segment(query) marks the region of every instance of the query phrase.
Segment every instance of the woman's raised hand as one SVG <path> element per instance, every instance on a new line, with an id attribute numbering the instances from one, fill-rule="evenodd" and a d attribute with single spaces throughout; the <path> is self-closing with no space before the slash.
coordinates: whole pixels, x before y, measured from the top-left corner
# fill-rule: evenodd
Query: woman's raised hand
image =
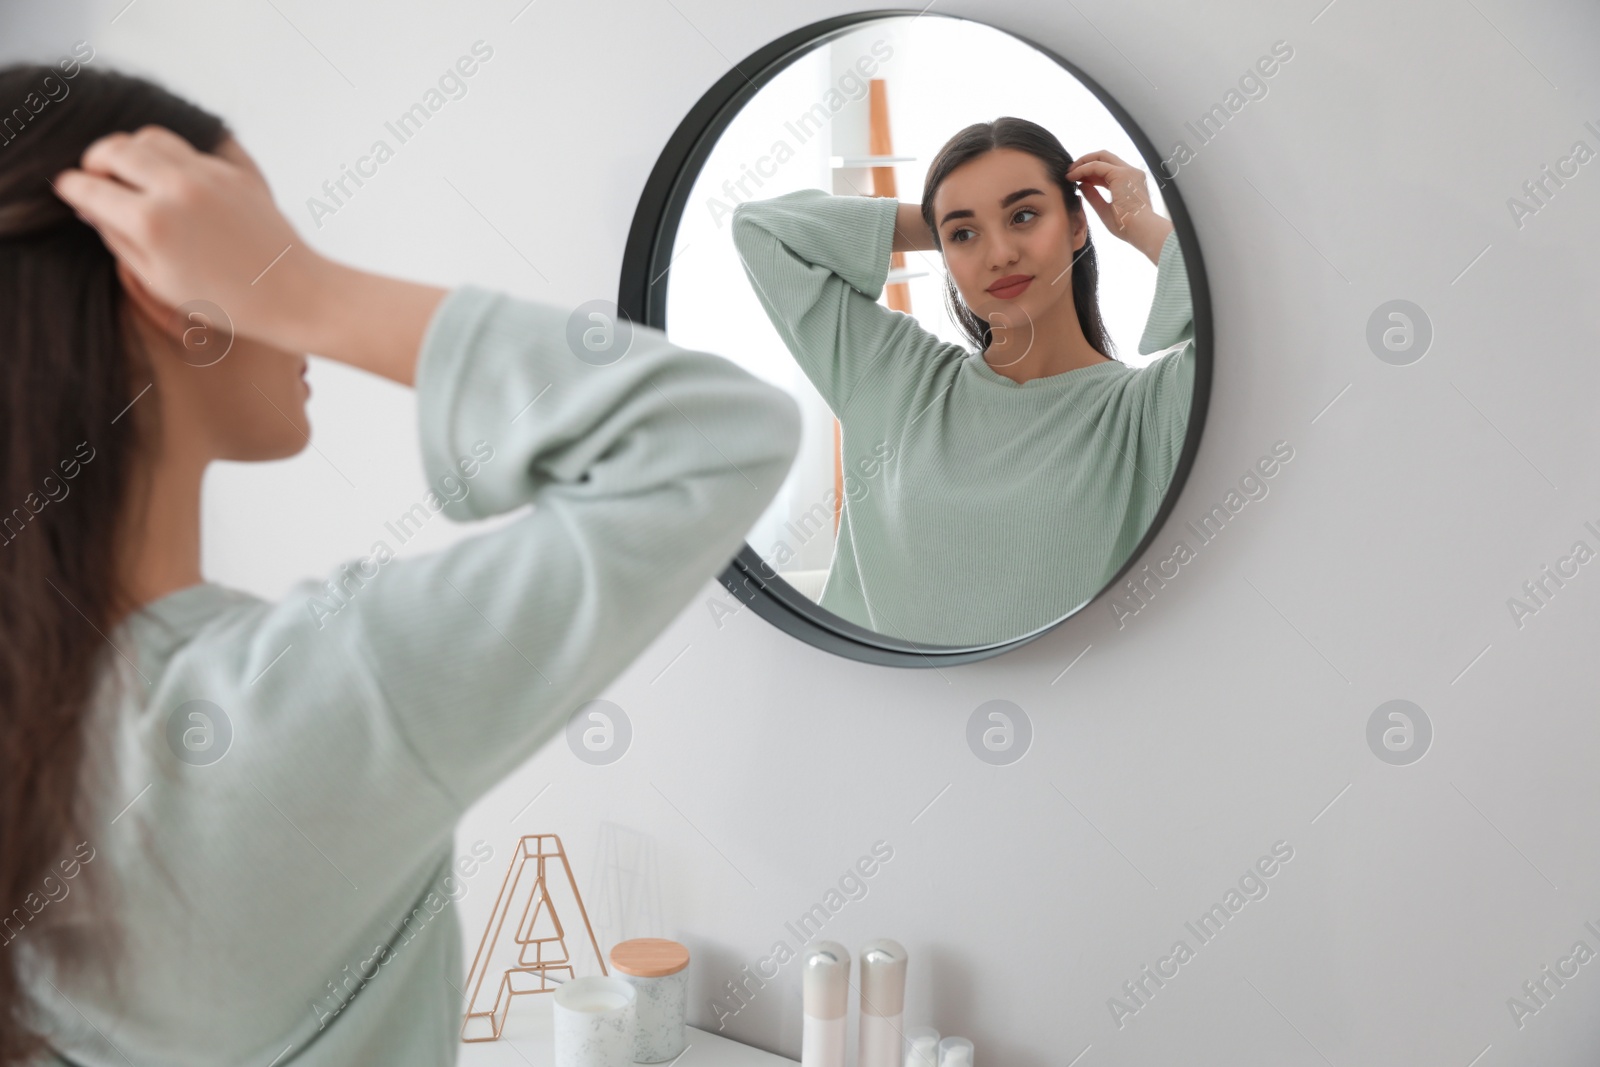
<path id="1" fill-rule="evenodd" d="M 1131 166 L 1109 151 L 1095 151 L 1079 156 L 1064 176 L 1079 183 L 1081 194 L 1092 206 L 1110 233 L 1140 249 L 1153 262 L 1159 262 L 1160 250 L 1173 228 L 1171 221 L 1155 212 L 1148 193 L 1146 173 Z M 1095 187 L 1103 188 L 1111 195 L 1108 201 Z"/>
<path id="2" fill-rule="evenodd" d="M 299 352 L 308 338 L 302 322 L 318 289 L 317 275 L 327 262 L 303 243 L 275 203 L 263 175 L 242 148 L 229 137 L 214 154 L 198 151 L 185 139 L 165 128 L 151 125 L 131 133 L 117 132 L 98 139 L 85 150 L 78 168 L 64 171 L 54 179 L 58 195 L 99 231 L 124 268 L 136 274 L 145 292 L 139 295 L 172 309 L 198 298 L 211 301 L 227 312 L 236 333 Z"/>
<path id="3" fill-rule="evenodd" d="M 156 125 L 131 133 L 115 133 L 88 146 L 77 168 L 55 176 L 56 192 L 102 234 L 118 260 L 118 273 L 134 302 L 155 316 L 195 300 L 209 300 L 227 313 L 235 333 L 292 353 L 315 353 L 406 384 L 413 384 L 421 339 L 446 289 L 365 272 L 330 260 L 306 245 L 276 206 L 263 175 L 237 142 L 227 137 L 214 153 L 199 152 L 179 135 Z"/>

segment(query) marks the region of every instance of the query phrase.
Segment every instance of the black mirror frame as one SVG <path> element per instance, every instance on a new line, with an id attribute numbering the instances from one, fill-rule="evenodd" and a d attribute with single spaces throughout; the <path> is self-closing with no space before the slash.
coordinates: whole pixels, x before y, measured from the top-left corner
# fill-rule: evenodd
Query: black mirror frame
<path id="1" fill-rule="evenodd" d="M 1114 587 L 1132 569 L 1161 531 L 1187 478 L 1197 452 L 1209 403 L 1212 363 L 1212 321 L 1209 291 L 1197 236 L 1174 182 L 1161 169 L 1162 156 L 1134 120 L 1100 85 L 1069 61 L 1023 36 L 981 20 L 961 18 L 1004 32 L 1054 60 L 1095 95 L 1133 140 L 1168 206 L 1185 258 L 1194 312 L 1196 363 L 1190 416 L 1184 443 L 1165 496 L 1141 541 L 1105 587 L 1053 622 L 1021 637 L 982 647 L 935 646 L 895 640 L 853 624 L 820 607 L 777 576 L 747 541 L 718 579 L 739 602 L 785 632 L 819 648 L 854 660 L 888 666 L 937 667 L 983 660 L 1025 645 L 1076 615 Z M 924 14 L 914 10 L 878 9 L 827 18 L 789 33 L 752 53 L 714 84 L 693 107 L 666 144 L 643 189 L 625 247 L 617 302 L 620 313 L 637 323 L 665 330 L 666 286 L 678 222 L 694 182 L 716 142 L 748 100 L 792 61 L 863 23 Z"/>

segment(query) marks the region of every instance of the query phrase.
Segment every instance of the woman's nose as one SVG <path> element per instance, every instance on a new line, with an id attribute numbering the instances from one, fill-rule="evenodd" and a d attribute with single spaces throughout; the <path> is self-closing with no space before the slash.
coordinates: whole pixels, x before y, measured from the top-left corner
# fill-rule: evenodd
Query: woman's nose
<path id="1" fill-rule="evenodd" d="M 1008 240 L 996 240 L 990 250 L 991 268 L 998 270 L 1014 264 L 1018 258 L 1018 246 L 1016 242 Z"/>

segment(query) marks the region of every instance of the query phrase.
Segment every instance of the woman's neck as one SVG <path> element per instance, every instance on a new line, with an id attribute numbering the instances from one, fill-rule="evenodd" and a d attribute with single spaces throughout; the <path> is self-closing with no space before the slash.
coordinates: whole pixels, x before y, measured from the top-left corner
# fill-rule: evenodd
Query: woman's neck
<path id="1" fill-rule="evenodd" d="M 140 607 L 175 591 L 201 583 L 201 487 L 207 463 L 194 452 L 184 455 L 182 450 L 163 450 L 133 481 L 122 530 L 120 575 L 130 608 Z"/>
<path id="2" fill-rule="evenodd" d="M 1084 335 L 1071 300 L 1057 301 L 1057 308 L 1065 308 L 1066 314 L 1060 323 L 1041 321 L 1019 326 L 991 326 L 991 343 L 981 356 L 995 373 L 1021 383 L 1111 361 L 1090 344 Z M 1022 351 L 1022 356 L 1001 354 Z"/>

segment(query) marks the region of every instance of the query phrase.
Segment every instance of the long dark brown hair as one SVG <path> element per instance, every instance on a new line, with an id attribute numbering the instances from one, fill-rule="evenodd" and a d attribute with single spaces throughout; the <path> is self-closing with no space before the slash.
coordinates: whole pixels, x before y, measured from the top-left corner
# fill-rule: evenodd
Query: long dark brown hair
<path id="1" fill-rule="evenodd" d="M 1036 156 L 1060 189 L 1069 215 L 1078 216 L 1085 211 L 1076 183 L 1064 177 L 1074 160 L 1054 135 L 1040 125 L 1021 118 L 1007 116 L 965 127 L 951 138 L 938 152 L 927 171 L 921 202 L 921 214 L 933 237 L 936 249 L 942 251 L 942 243 L 934 217 L 934 193 L 953 169 L 995 148 L 1011 148 Z M 1097 351 L 1109 358 L 1116 358 L 1102 320 L 1097 297 L 1098 265 L 1091 232 L 1075 257 L 1072 269 L 1072 294 L 1078 320 L 1086 340 Z M 980 352 L 989 348 L 992 328 L 964 303 L 952 277 L 946 274 L 945 303 L 952 318 Z"/>
<path id="2" fill-rule="evenodd" d="M 78 163 L 86 147 L 105 134 L 156 124 L 170 128 L 202 151 L 212 151 L 228 134 L 222 121 L 145 79 L 65 62 L 58 65 L 14 64 L 0 70 L 0 319 L 0 671 L 0 942 L 0 1067 L 28 1062 L 46 1048 L 45 1038 L 33 1028 L 16 940 L 28 938 L 28 925 L 59 864 L 69 863 L 75 843 L 84 840 L 88 810 L 80 790 L 90 698 L 113 650 L 106 636 L 131 608 L 119 570 L 118 536 L 126 508 L 139 511 L 134 461 L 157 427 L 155 395 L 129 406 L 151 380 L 146 356 L 126 330 L 123 289 L 103 238 L 52 192 L 51 177 Z"/>

